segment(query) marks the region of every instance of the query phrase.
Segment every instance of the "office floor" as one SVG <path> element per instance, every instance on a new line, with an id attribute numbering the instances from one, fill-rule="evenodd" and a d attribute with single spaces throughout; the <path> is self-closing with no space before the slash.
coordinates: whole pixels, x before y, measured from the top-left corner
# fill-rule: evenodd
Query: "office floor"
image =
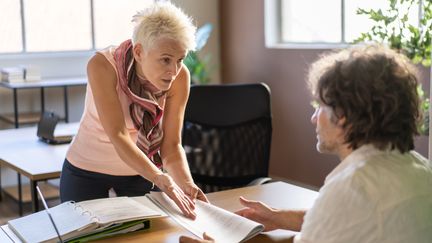
<path id="1" fill-rule="evenodd" d="M 0 225 L 6 224 L 9 220 L 14 219 L 19 217 L 18 208 L 18 203 L 8 196 L 7 196 L 3 194 L 2 201 L 0 201 Z M 24 215 L 28 215 L 32 212 L 31 207 L 31 203 L 26 203 L 23 205 L 23 209 Z M 51 207 L 60 203 L 60 199 L 52 199 L 47 201 L 47 203 L 49 207 Z M 42 206 L 41 202 L 39 206 Z"/>

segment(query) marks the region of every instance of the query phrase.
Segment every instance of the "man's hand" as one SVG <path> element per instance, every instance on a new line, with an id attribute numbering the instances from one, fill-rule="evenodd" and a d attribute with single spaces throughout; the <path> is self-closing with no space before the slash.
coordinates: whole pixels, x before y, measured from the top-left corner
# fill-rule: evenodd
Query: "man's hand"
<path id="1" fill-rule="evenodd" d="M 240 196 L 240 203 L 247 208 L 245 208 L 240 210 L 234 213 L 239 215 L 262 224 L 265 226 L 264 231 L 269 231 L 281 228 L 278 226 L 280 223 L 277 218 L 277 210 L 271 208 L 261 202 L 248 200 Z"/>
<path id="2" fill-rule="evenodd" d="M 204 232 L 203 237 L 205 239 L 198 239 L 186 236 L 182 236 L 179 238 L 179 242 L 182 243 L 213 243 L 215 242 L 214 239 L 209 236 Z"/>
<path id="3" fill-rule="evenodd" d="M 193 200 L 197 199 L 205 202 L 209 202 L 207 198 L 200 188 L 194 183 L 192 182 L 186 182 L 182 187 L 183 190 L 186 195 L 192 200 Z"/>
<path id="4" fill-rule="evenodd" d="M 160 189 L 167 194 L 167 196 L 173 200 L 186 217 L 193 219 L 195 219 L 196 215 L 194 211 L 195 205 L 188 195 L 186 195 L 183 191 L 174 181 L 167 173 L 163 173 L 158 175 L 157 175 L 153 181 L 156 186 Z"/>

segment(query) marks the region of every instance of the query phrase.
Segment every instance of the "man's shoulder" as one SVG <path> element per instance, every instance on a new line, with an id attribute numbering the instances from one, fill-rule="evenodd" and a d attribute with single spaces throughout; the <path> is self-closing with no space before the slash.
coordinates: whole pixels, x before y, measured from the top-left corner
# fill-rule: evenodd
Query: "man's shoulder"
<path id="1" fill-rule="evenodd" d="M 418 166 L 425 163 L 425 158 L 415 153 L 400 154 L 404 156 L 396 156 L 389 153 L 361 159 L 340 171 L 324 184 L 313 207 L 307 212 L 302 229 L 302 236 L 309 240 L 327 239 L 327 242 L 348 242 L 355 238 L 364 237 L 370 237 L 374 242 L 380 239 L 389 239 L 385 242 L 393 242 L 401 237 L 409 239 L 417 239 L 428 237 L 430 233 L 422 231 L 422 227 L 431 225 L 430 216 L 432 216 L 431 201 L 424 198 L 432 198 L 432 174 L 427 166 Z M 412 217 L 412 215 L 421 215 L 421 217 Z M 409 240 L 405 242 L 415 242 Z"/>
<path id="2" fill-rule="evenodd" d="M 361 190 L 364 195 L 372 200 L 382 203 L 399 200 L 403 197 L 410 198 L 415 197 L 419 194 L 426 193 L 432 194 L 430 190 L 432 187 L 432 169 L 428 160 L 419 154 L 413 151 L 411 152 L 401 153 L 393 151 L 387 151 L 368 158 L 361 163 L 357 163 L 357 167 L 347 174 L 346 178 L 342 178 L 340 183 L 344 183 L 351 190 Z"/>

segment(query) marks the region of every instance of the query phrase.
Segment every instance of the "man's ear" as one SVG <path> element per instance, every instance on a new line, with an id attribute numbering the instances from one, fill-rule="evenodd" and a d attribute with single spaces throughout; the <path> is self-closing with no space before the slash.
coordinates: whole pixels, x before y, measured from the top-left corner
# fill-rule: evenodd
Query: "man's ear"
<path id="1" fill-rule="evenodd" d="M 341 127 L 345 124 L 346 120 L 346 118 L 347 117 L 343 116 L 339 118 L 337 122 L 337 125 Z"/>
<path id="2" fill-rule="evenodd" d="M 142 45 L 139 43 L 138 43 L 133 46 L 133 54 L 135 61 L 140 62 L 140 61 L 142 57 L 143 54 L 144 56 L 144 51 Z"/>

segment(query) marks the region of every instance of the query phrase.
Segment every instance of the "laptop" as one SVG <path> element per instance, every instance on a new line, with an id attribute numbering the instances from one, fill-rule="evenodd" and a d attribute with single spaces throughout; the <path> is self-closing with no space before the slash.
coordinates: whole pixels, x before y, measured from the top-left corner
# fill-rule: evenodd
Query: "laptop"
<path id="1" fill-rule="evenodd" d="M 49 144 L 64 144 L 69 143 L 73 140 L 73 135 L 54 136 L 55 128 L 59 120 L 60 119 L 58 115 L 53 112 L 47 111 L 45 111 L 42 115 L 39 121 L 37 129 L 37 135 L 41 141 L 45 142 Z"/>

